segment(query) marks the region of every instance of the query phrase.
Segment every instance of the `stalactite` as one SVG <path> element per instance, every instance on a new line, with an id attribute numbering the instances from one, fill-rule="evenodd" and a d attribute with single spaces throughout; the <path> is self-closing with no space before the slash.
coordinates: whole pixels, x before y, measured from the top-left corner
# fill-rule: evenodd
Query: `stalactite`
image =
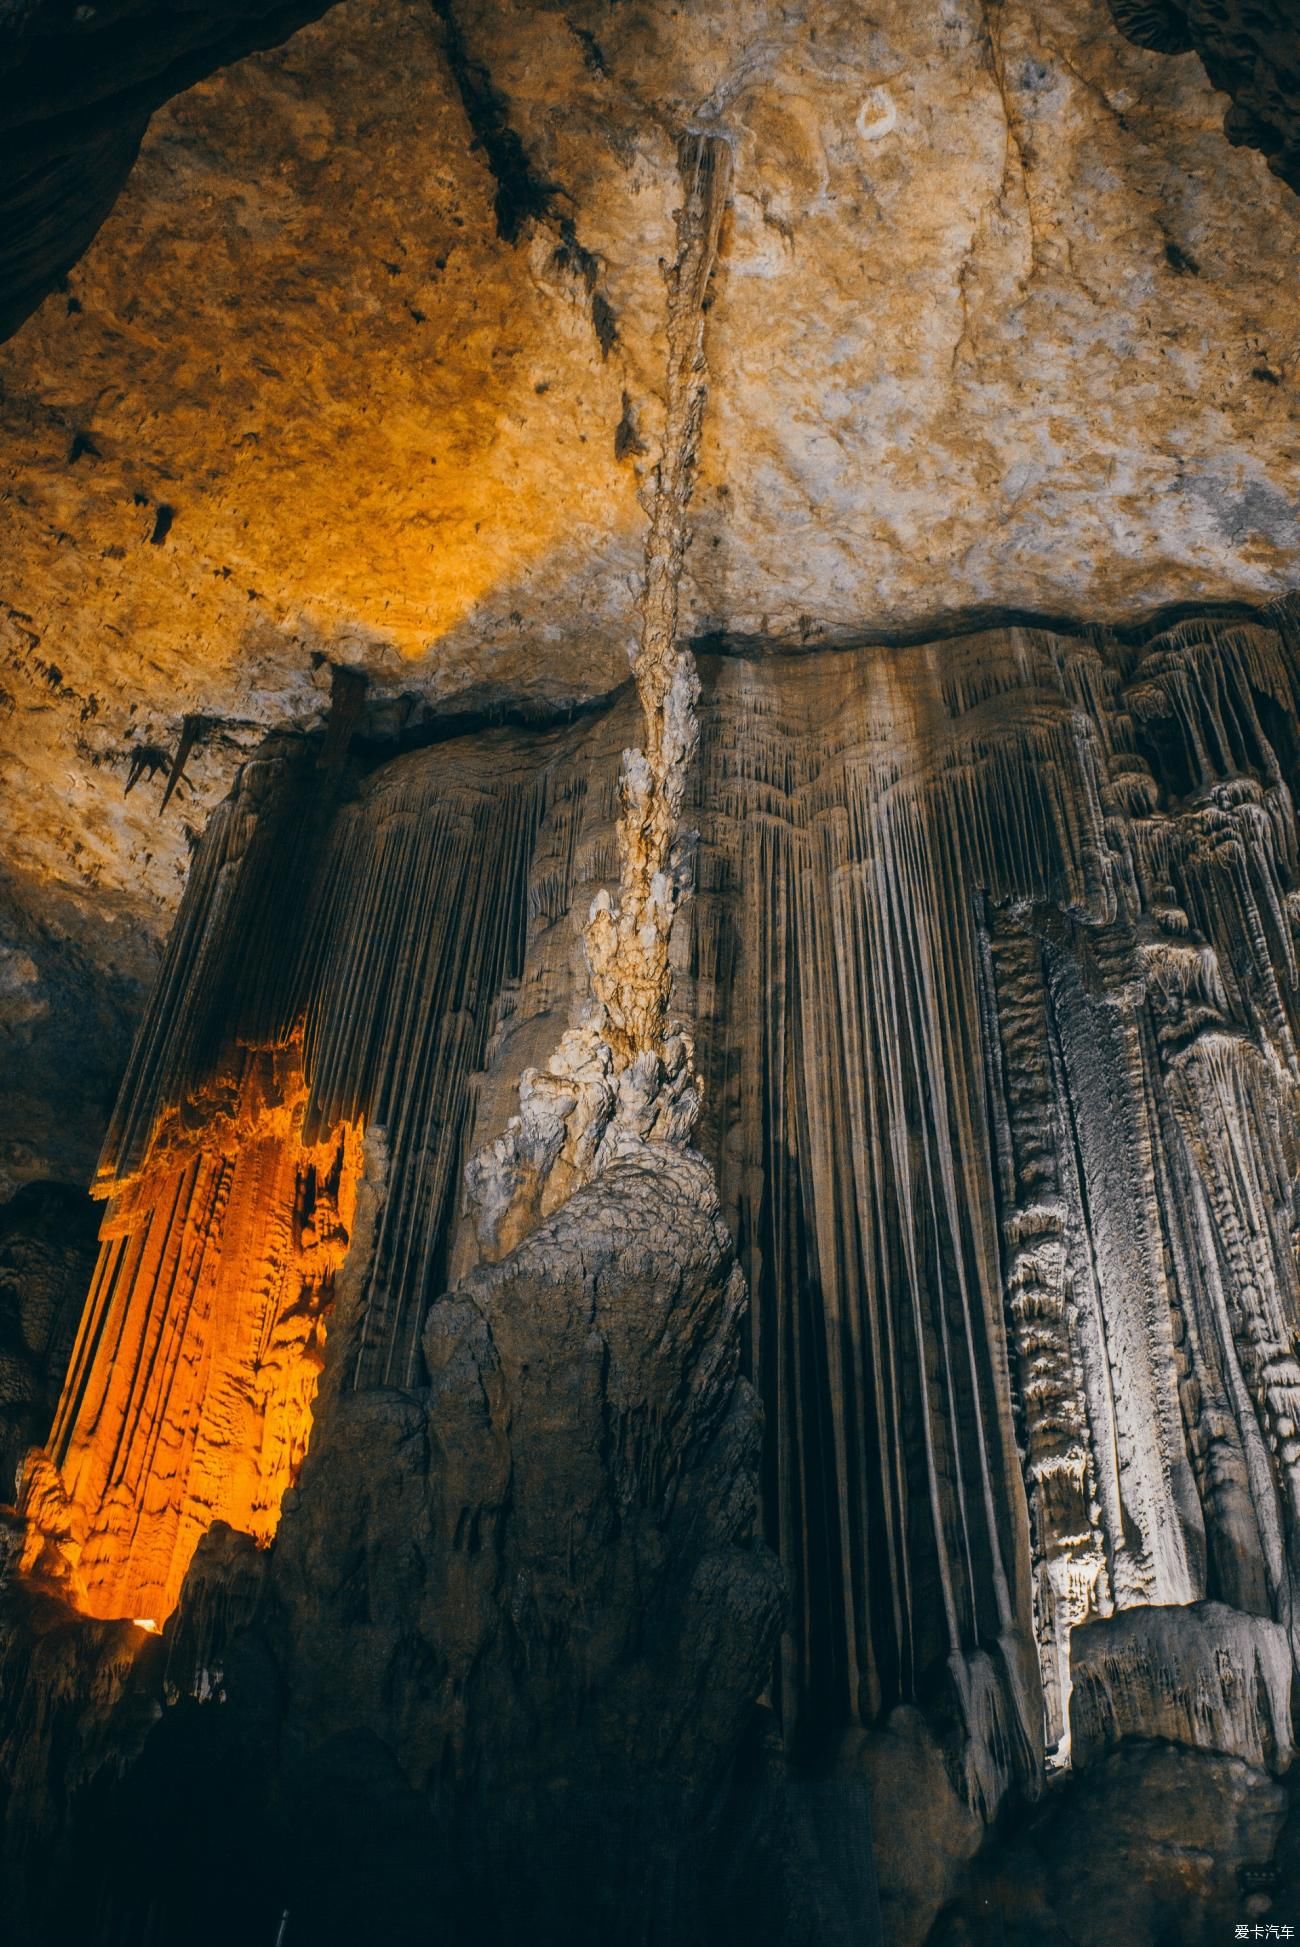
<path id="1" fill-rule="evenodd" d="M 707 1101 L 704 1129 L 754 1296 L 750 1356 L 769 1414 L 768 1522 L 797 1593 L 781 1681 L 787 1723 L 836 1723 L 930 1691 L 946 1662 L 959 1703 L 990 1653 L 1001 1669 L 1002 1724 L 1036 1727 L 1017 1642 L 1037 1636 L 1047 1743 L 1068 1755 L 1073 1630 L 1152 1604 L 1171 1610 L 1205 1596 L 1289 1619 L 1288 1535 L 1294 1533 L 1297 1289 L 1291 1200 L 1295 1178 L 1296 670 L 1274 632 L 1261 625 L 1185 623 L 1136 647 L 1024 630 L 921 650 L 722 663 L 706 672 L 698 801 L 701 871 L 689 965 Z"/>
<path id="2" fill-rule="evenodd" d="M 617 1071 L 642 1054 L 660 1055 L 667 1042 L 671 981 L 669 950 L 673 919 L 689 880 L 689 853 L 681 828 L 682 803 L 697 742 L 695 711 L 699 688 L 692 658 L 677 645 L 679 587 L 688 539 L 687 523 L 707 391 L 704 343 L 706 306 L 730 180 L 731 151 L 722 139 L 688 135 L 680 146 L 683 204 L 677 214 L 678 255 L 666 274 L 668 343 L 664 448 L 651 493 L 635 680 L 643 715 L 643 747 L 624 754 L 619 828 L 620 880 L 617 901 L 598 895 L 586 930 L 586 946 L 603 1035 L 609 1042 Z"/>
<path id="3" fill-rule="evenodd" d="M 707 387 L 704 319 L 730 180 L 731 150 L 721 138 L 689 135 L 678 149 L 683 201 L 676 217 L 677 256 L 666 270 L 667 358 L 664 448 L 650 493 L 639 644 L 632 668 L 642 716 L 642 745 L 624 751 L 619 787 L 617 896 L 603 887 L 593 900 L 583 937 L 593 1005 L 565 1034 L 543 1070 L 524 1070 L 518 1108 L 502 1135 L 477 1151 L 466 1178 L 482 1251 L 499 1259 L 607 1163 L 647 1140 L 684 1144 L 696 1124 L 698 1101 L 690 1042 L 669 1020 L 673 980 L 670 950 L 675 916 L 691 885 L 693 839 L 681 827 L 682 805 L 697 743 L 698 680 L 692 658 L 677 642 L 679 590 Z"/>
<path id="4" fill-rule="evenodd" d="M 618 751 L 648 733 L 638 691 L 583 724 L 527 735 L 498 729 L 395 759 L 320 806 L 312 754 L 287 745 L 255 765 L 209 832 L 114 1124 L 104 1182 L 116 1200 L 52 1459 L 29 1468 L 28 1499 L 46 1574 L 98 1560 L 80 1501 L 175 1474 L 156 1387 L 197 1353 L 165 1291 L 189 1291 L 206 1236 L 241 1236 L 260 1266 L 284 1263 L 283 1226 L 237 1219 L 242 1168 L 257 1209 L 306 1207 L 298 1169 L 230 1143 L 247 1066 L 301 1063 L 303 1149 L 363 1127 L 388 1146 L 388 1189 L 356 1300 L 347 1385 L 413 1384 L 430 1298 L 476 1256 L 456 1190 L 466 1155 L 489 1158 L 517 1089 L 538 1183 L 555 1209 L 594 1170 L 611 1127 L 631 1141 L 690 1127 L 694 1043 L 703 1084 L 698 1143 L 712 1160 L 751 1293 L 747 1363 L 767 1407 L 763 1500 L 794 1597 L 774 1691 L 791 1742 L 815 1749 L 907 1701 L 931 1710 L 960 1791 L 987 1815 L 1014 1782 L 1034 1790 L 1043 1743 L 1068 1753 L 1076 1637 L 1105 1662 L 1106 1631 L 1200 1604 L 1202 1636 L 1221 1610 L 1289 1623 L 1295 1575 L 1299 1313 L 1294 1236 L 1300 892 L 1294 812 L 1300 721 L 1293 655 L 1268 626 L 1182 624 L 1138 645 L 1023 628 L 926 647 L 705 662 L 695 767 L 676 817 L 700 827 L 695 894 L 668 946 L 673 1012 L 653 1068 L 594 1031 L 588 915 L 620 912 L 628 842 Z M 103 1374 L 130 1316 L 143 1355 L 118 1458 L 68 1503 L 68 1457 L 101 1452 Z M 275 1307 L 264 1268 L 244 1293 L 249 1344 L 261 1344 Z M 525 1228 L 538 1209 L 507 1171 L 498 1211 Z"/>
<path id="5" fill-rule="evenodd" d="M 360 1136 L 346 1123 L 315 1146 L 301 1141 L 306 1094 L 293 1052 L 245 1056 L 238 1082 L 207 1102 L 197 1142 L 173 1117 L 158 1130 L 146 1166 L 114 1200 L 102 1226 L 100 1256 L 47 1456 L 30 1470 L 29 1509 L 39 1494 L 67 1498 L 66 1532 L 60 1535 L 70 1593 L 89 1614 L 158 1620 L 171 1612 L 194 1547 L 218 1518 L 265 1545 L 274 1533 L 284 1492 L 294 1481 L 306 1449 L 334 1279 L 348 1247 Z"/>

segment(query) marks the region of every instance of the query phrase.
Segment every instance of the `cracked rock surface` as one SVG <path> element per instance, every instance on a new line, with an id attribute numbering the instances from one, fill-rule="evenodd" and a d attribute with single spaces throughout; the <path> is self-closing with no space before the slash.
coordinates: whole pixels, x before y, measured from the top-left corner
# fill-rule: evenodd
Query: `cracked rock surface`
<path id="1" fill-rule="evenodd" d="M 0 480 L 8 528 L 0 674 L 6 822 L 25 871 L 123 904 L 131 924 L 156 937 L 175 908 L 188 842 L 268 722 L 316 720 L 324 707 L 323 658 L 365 666 L 389 690 L 425 699 L 588 698 L 623 680 L 642 545 L 638 489 L 660 441 L 664 360 L 660 259 L 672 257 L 679 129 L 713 130 L 734 146 L 733 188 L 710 324 L 711 397 L 681 609 L 684 632 L 821 644 L 877 628 L 917 628 L 942 613 L 1011 608 L 1114 618 L 1177 601 L 1276 595 L 1297 572 L 1292 291 L 1297 204 L 1257 153 L 1224 146 L 1221 103 L 1196 63 L 1132 46 L 1100 0 L 956 0 L 940 9 L 803 4 L 551 8 L 495 1 L 454 16 L 390 0 L 348 0 L 279 48 L 229 67 L 158 112 L 116 210 L 68 282 L 0 353 Z M 188 715 L 202 724 L 165 813 L 159 806 Z M 516 147 L 486 142 L 480 87 Z"/>

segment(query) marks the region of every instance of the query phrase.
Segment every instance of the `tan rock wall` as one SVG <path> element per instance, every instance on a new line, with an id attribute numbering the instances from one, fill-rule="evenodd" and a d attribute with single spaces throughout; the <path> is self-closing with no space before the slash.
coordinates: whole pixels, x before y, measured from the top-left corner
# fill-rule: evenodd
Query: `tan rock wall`
<path id="1" fill-rule="evenodd" d="M 956 0 L 944 7 L 761 6 L 476 9 L 466 50 L 488 70 L 552 207 L 511 245 L 496 235 L 493 180 L 470 136 L 433 11 L 388 0 L 350 0 L 281 48 L 220 73 L 158 114 L 121 203 L 70 281 L 3 351 L 0 470 L 6 522 L 3 791 L 12 853 L 35 873 L 127 896 L 146 928 L 162 929 L 185 874 L 186 844 L 267 722 L 314 720 L 324 701 L 318 655 L 354 663 L 423 694 L 591 696 L 622 680 L 641 550 L 636 475 L 657 448 L 663 363 L 660 258 L 671 255 L 679 128 L 715 129 L 735 145 L 734 189 L 711 325 L 712 394 L 682 626 L 811 643 L 984 606 L 1119 617 L 1171 601 L 1270 596 L 1296 579 L 1294 200 L 1257 155 L 1225 147 L 1217 98 L 1194 60 L 1142 52 L 1120 37 L 1102 0 Z M 186 714 L 208 719 L 165 814 L 158 806 Z"/>

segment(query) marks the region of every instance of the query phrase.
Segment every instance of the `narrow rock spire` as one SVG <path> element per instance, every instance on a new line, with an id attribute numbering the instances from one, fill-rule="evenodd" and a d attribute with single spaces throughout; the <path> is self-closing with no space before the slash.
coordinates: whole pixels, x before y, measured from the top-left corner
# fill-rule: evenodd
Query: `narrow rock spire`
<path id="1" fill-rule="evenodd" d="M 720 137 L 687 135 L 678 149 L 684 199 L 676 215 L 677 255 L 666 269 L 668 346 L 664 446 L 649 498 L 639 642 L 633 665 L 643 722 L 643 745 L 623 752 L 617 836 L 620 868 L 617 899 L 603 889 L 593 902 L 583 939 L 595 1006 L 586 1022 L 566 1033 L 544 1072 L 527 1070 L 520 1083 L 520 1115 L 511 1118 L 504 1135 L 473 1158 L 465 1173 L 480 1244 L 489 1259 L 502 1256 L 609 1161 L 647 1140 L 685 1143 L 694 1127 L 699 1104 L 690 1043 L 670 1022 L 672 926 L 690 884 L 694 835 L 682 831 L 681 814 L 688 772 L 697 747 L 698 680 L 692 656 L 677 645 L 679 591 L 706 398 L 705 318 L 731 173 L 730 147 Z"/>
<path id="2" fill-rule="evenodd" d="M 698 744 L 695 704 L 700 690 L 692 656 L 677 645 L 680 580 L 688 541 L 687 515 L 694 485 L 707 391 L 705 317 L 730 177 L 731 155 L 726 142 L 716 137 L 689 135 L 678 152 L 685 197 L 677 216 L 678 257 L 666 271 L 668 352 L 664 449 L 651 493 L 635 679 L 644 717 L 644 747 L 624 752 L 618 837 L 621 871 L 617 904 L 605 893 L 596 898 L 584 938 L 593 987 L 617 1070 L 642 1053 L 662 1054 L 667 1040 L 671 981 L 669 943 L 674 915 L 690 883 L 689 847 L 680 829 L 686 774 Z"/>

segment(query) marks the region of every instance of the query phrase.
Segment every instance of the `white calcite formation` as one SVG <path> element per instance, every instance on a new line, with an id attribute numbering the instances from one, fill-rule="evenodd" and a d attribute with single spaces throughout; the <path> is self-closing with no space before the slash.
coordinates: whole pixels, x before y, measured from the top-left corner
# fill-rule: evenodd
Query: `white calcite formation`
<path id="1" fill-rule="evenodd" d="M 1071 1714 L 1074 1761 L 1090 1763 L 1128 1736 L 1151 1738 L 1239 1757 L 1257 1769 L 1285 1773 L 1294 1755 L 1291 1733 L 1292 1648 L 1285 1628 L 1265 1617 L 1244 1614 L 1212 1601 L 1164 1609 L 1148 1606 L 1121 1611 L 1109 1619 L 1085 1624 L 1073 1637 Z"/>
<path id="2" fill-rule="evenodd" d="M 666 269 L 668 358 L 664 447 L 651 490 L 634 680 L 641 716 L 642 743 L 623 752 L 619 789 L 617 896 L 602 888 L 592 902 L 583 937 L 592 1001 L 581 1027 L 569 1029 L 542 1071 L 526 1069 L 521 1079 L 520 1108 L 501 1136 L 472 1159 L 467 1175 L 481 1245 L 488 1255 L 501 1256 L 583 1182 L 648 1140 L 685 1145 L 699 1112 L 689 1042 L 670 1023 L 672 926 L 691 885 L 692 834 L 682 829 L 682 807 L 697 747 L 698 680 L 692 656 L 678 644 L 679 597 L 706 396 L 705 316 L 730 178 L 730 150 L 720 141 L 687 136 L 681 148 L 682 191 L 676 260 Z"/>
<path id="3" fill-rule="evenodd" d="M 675 1011 L 693 1037 L 704 1105 L 696 1140 L 711 1159 L 751 1293 L 748 1366 L 767 1409 L 766 1522 L 794 1592 L 777 1693 L 786 1729 L 817 1737 L 946 1690 L 961 1791 L 983 1813 L 1069 1755 L 1072 1646 L 1079 1626 L 1151 1611 L 1154 1699 L 1172 1610 L 1199 1603 L 1196 1644 L 1236 1616 L 1288 1624 L 1295 1572 L 1297 1271 L 1292 1239 L 1297 1021 L 1293 924 L 1300 913 L 1293 786 L 1300 734 L 1290 613 L 1268 621 L 1183 623 L 1142 643 L 1019 629 L 916 648 L 706 663 L 689 818 L 699 825 L 698 888 L 674 937 Z M 206 838 L 106 1155 L 104 1191 L 132 1181 L 167 1104 L 199 1100 L 211 1063 L 239 1044 L 275 1045 L 304 1019 L 305 1143 L 342 1124 L 386 1131 L 390 1172 L 347 1383 L 414 1384 L 428 1295 L 477 1255 L 459 1173 L 514 1111 L 518 1078 L 588 1033 L 587 911 L 618 879 L 619 764 L 640 716 L 632 693 L 588 721 L 538 734 L 496 730 L 397 758 L 323 814 L 311 751 L 267 756 Z M 610 1057 L 586 1079 L 603 1130 L 617 1089 L 637 1094 L 636 1063 L 616 1077 Z M 1192 1717 L 1214 1749 L 1256 1748 L 1213 1710 Z M 1122 1727 L 1166 1736 L 1158 1700 L 1144 1720 L 1129 1692 Z M 596 1165 L 575 1152 L 555 1180 L 558 1203 Z"/>

